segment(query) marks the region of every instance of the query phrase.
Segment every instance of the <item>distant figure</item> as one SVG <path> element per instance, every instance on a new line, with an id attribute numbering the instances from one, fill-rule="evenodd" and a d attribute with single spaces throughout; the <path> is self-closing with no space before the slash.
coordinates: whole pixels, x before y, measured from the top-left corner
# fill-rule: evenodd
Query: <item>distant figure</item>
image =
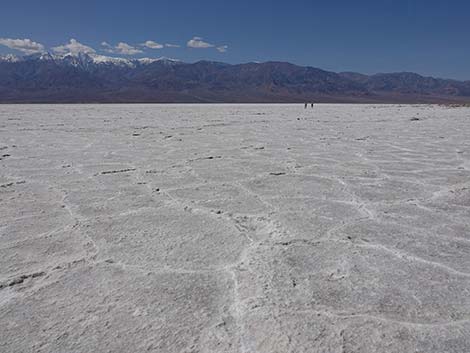
<path id="1" fill-rule="evenodd" d="M 306 102 L 305 105 L 305 110 L 307 108 L 308 104 Z"/>
<path id="2" fill-rule="evenodd" d="M 314 103 L 311 103 L 311 108 L 315 107 L 314 106 Z"/>

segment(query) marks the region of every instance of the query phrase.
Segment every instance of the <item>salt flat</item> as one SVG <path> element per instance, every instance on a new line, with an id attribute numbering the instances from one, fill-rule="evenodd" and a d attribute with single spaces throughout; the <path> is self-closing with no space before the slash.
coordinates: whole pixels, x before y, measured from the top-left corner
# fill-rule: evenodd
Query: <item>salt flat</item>
<path id="1" fill-rule="evenodd" d="M 379 352 L 459 353 L 470 352 L 470 108 L 435 106 L 349 105 L 320 105 L 306 109 L 299 105 L 1 105 L 0 114 L 0 352 L 320 352 L 328 353 Z"/>

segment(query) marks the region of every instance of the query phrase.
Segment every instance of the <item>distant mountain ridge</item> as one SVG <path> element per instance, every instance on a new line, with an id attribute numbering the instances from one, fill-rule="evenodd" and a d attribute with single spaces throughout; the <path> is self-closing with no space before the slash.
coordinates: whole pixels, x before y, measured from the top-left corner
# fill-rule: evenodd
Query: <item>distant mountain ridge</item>
<path id="1" fill-rule="evenodd" d="M 398 73 L 367 75 L 349 72 L 337 73 L 310 67 L 304 67 L 284 62 L 249 63 L 236 65 L 207 61 L 188 63 L 168 58 L 148 59 L 128 59 L 81 53 L 77 54 L 55 55 L 44 53 L 22 57 L 10 56 L 0 57 L 0 103 L 72 103 L 173 102 L 177 103 L 216 102 L 265 103 L 274 102 L 302 102 L 306 101 L 327 102 L 427 103 L 470 102 L 470 82 L 426 77 L 413 73 Z"/>

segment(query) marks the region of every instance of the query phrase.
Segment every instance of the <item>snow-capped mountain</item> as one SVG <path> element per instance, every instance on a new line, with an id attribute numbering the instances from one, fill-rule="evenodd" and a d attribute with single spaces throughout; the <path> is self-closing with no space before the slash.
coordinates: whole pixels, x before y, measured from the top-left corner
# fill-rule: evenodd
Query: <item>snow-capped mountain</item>
<path id="1" fill-rule="evenodd" d="M 157 62 L 162 62 L 168 64 L 172 64 L 179 63 L 179 60 L 164 57 L 156 58 L 150 58 L 130 59 L 117 57 L 113 57 L 95 54 L 79 53 L 75 54 L 69 53 L 62 55 L 47 53 L 38 53 L 26 56 L 18 56 L 10 54 L 5 56 L 0 56 L 0 62 L 7 62 L 12 63 L 17 62 L 40 61 L 46 61 L 53 62 L 57 64 L 64 64 L 85 69 L 93 65 L 117 65 L 115 66 L 134 68 L 140 65 L 148 65 Z"/>
<path id="2" fill-rule="evenodd" d="M 7 54 L 9 55 L 1 56 L 0 57 L 0 62 L 18 62 L 22 60 L 22 57 L 18 57 L 18 56 L 11 54 Z"/>
<path id="3" fill-rule="evenodd" d="M 426 77 L 411 73 L 378 74 L 369 76 L 355 73 L 335 73 L 311 67 L 303 67 L 283 62 L 248 63 L 235 65 L 209 61 L 186 63 L 166 58 L 125 59 L 85 53 L 57 55 L 47 52 L 23 57 L 9 55 L 0 58 L 0 102 L 300 102 L 304 101 L 333 102 L 470 102 L 470 81 L 464 82 Z"/>

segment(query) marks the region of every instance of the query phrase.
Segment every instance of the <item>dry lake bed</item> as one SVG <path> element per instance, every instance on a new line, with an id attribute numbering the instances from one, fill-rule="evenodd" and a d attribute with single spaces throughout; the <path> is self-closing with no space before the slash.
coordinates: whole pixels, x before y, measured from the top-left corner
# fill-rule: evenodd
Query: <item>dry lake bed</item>
<path id="1" fill-rule="evenodd" d="M 470 108 L 437 106 L 359 105 L 320 105 L 306 109 L 302 105 L 0 105 L 0 352 L 115 353 L 163 352 L 264 353 L 306 352 L 339 353 L 470 353 Z"/>

